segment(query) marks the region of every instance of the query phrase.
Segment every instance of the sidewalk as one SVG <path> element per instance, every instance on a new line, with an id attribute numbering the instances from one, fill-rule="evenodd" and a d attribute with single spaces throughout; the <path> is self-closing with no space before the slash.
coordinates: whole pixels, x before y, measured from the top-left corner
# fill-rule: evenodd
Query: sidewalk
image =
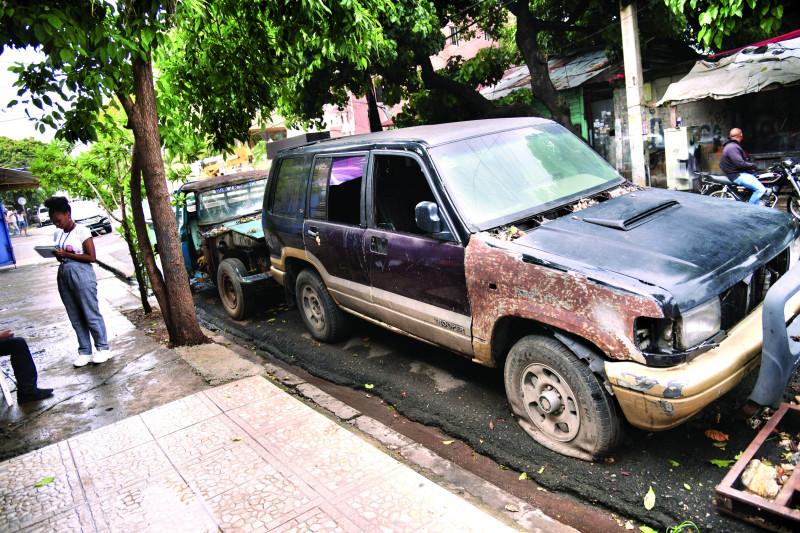
<path id="1" fill-rule="evenodd" d="M 78 346 L 55 288 L 56 263 L 26 255 L 23 266 L 0 269 L 0 329 L 11 329 L 28 340 L 38 368 L 41 386 L 55 388 L 55 396 L 37 403 L 8 406 L 0 402 L 0 457 L 12 457 L 0 463 L 0 522 L 2 531 L 425 531 L 575 531 L 332 398 L 310 384 L 242 350 L 228 348 L 226 338 L 214 337 L 215 344 L 171 350 L 143 334 L 119 312 L 140 305 L 133 290 L 104 268 L 96 267 L 101 307 L 115 357 L 106 363 L 75 369 L 71 364 Z M 101 265 L 112 246 L 101 238 L 97 248 Z M 52 481 L 37 488 L 33 485 L 52 477 Z M 213 389 L 208 383 L 226 383 Z"/>
<path id="2" fill-rule="evenodd" d="M 78 530 L 85 531 L 329 531 L 513 531 L 500 521 L 424 477 L 260 377 L 256 376 L 198 393 L 108 426 L 0 463 L 0 512 L 5 519 L 4 531 Z M 37 482 L 52 477 L 52 483 L 36 488 Z"/>

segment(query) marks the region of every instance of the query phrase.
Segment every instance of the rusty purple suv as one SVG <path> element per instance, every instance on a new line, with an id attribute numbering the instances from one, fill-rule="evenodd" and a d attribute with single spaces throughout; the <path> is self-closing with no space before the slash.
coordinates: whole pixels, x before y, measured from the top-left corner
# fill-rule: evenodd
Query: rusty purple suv
<path id="1" fill-rule="evenodd" d="M 759 364 L 761 341 L 761 302 L 770 286 L 790 268 L 789 246 L 798 237 L 798 224 L 788 214 L 765 208 L 672 191 L 634 187 L 572 133 L 547 119 L 519 118 L 424 126 L 318 142 L 281 151 L 274 161 L 266 188 L 263 221 L 274 278 L 285 286 L 289 301 L 296 301 L 305 324 L 316 340 L 333 342 L 345 335 L 350 314 L 447 349 L 487 366 L 503 368 L 508 399 L 521 426 L 540 444 L 564 454 L 589 460 L 608 454 L 621 439 L 623 420 L 646 430 L 664 430 L 683 422 L 730 389 Z"/>

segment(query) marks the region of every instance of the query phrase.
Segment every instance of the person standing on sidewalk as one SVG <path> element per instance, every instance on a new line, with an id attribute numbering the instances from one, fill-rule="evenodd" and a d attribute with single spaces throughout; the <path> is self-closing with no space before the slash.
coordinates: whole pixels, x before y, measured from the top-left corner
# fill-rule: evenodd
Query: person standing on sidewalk
<path id="1" fill-rule="evenodd" d="M 47 398 L 53 394 L 53 389 L 41 389 L 36 386 L 38 377 L 36 367 L 26 341 L 17 337 L 9 330 L 2 330 L 0 334 L 0 356 L 9 355 L 11 364 L 17 384 L 17 400 L 19 404 L 27 403 Z"/>
<path id="2" fill-rule="evenodd" d="M 49 210 L 49 215 L 57 229 L 54 235 L 56 250 L 54 254 L 60 263 L 57 276 L 58 290 L 78 339 L 79 347 L 79 356 L 72 364 L 77 367 L 86 366 L 89 362 L 102 363 L 112 357 L 107 340 L 107 333 L 103 318 L 100 314 L 97 296 L 97 282 L 92 263 L 96 261 L 95 247 L 88 227 L 76 224 L 71 217 L 71 209 L 66 198 L 54 196 L 47 199 L 44 204 Z M 96 351 L 93 358 L 91 342 L 93 338 Z"/>

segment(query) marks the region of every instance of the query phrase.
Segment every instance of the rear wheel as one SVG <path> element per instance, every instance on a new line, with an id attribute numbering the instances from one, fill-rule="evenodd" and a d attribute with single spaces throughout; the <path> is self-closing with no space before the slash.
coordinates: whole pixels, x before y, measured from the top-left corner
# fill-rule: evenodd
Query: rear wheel
<path id="1" fill-rule="evenodd" d="M 601 382 L 579 358 L 561 342 L 549 336 L 531 335 L 521 339 L 510 350 L 505 366 L 505 386 L 508 400 L 523 429 L 535 440 L 544 446 L 561 454 L 587 460 L 593 460 L 608 454 L 619 444 L 622 433 L 620 417 L 615 403 Z"/>
<path id="2" fill-rule="evenodd" d="M 348 322 L 346 314 L 341 310 L 333 299 L 319 274 L 312 269 L 305 269 L 297 276 L 296 285 L 296 300 L 303 320 L 307 328 L 315 339 L 324 342 L 333 342 L 340 339 L 348 332 Z"/>
<path id="3" fill-rule="evenodd" d="M 248 290 L 243 289 L 240 279 L 247 276 L 247 270 L 242 261 L 236 258 L 229 258 L 223 260 L 220 264 L 217 274 L 217 284 L 222 304 L 226 311 L 233 319 L 240 320 L 252 314 L 255 306 L 254 295 Z"/>
<path id="4" fill-rule="evenodd" d="M 736 200 L 735 196 L 727 190 L 723 189 L 718 189 L 708 194 L 708 196 L 719 198 L 727 199 Z"/>

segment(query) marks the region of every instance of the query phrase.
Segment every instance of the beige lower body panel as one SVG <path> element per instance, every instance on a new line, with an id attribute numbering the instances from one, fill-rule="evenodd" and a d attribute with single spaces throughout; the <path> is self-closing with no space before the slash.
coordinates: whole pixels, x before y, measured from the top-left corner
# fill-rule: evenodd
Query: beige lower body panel
<path id="1" fill-rule="evenodd" d="M 633 426 L 650 431 L 665 430 L 680 424 L 699 412 L 706 406 L 733 388 L 760 363 L 762 342 L 762 306 L 758 306 L 754 311 L 730 331 L 718 347 L 700 355 L 688 362 L 674 367 L 659 368 L 626 361 L 605 363 L 605 370 L 619 404 L 626 418 Z M 796 316 L 800 310 L 800 298 L 794 296 L 786 306 L 787 319 Z"/>

